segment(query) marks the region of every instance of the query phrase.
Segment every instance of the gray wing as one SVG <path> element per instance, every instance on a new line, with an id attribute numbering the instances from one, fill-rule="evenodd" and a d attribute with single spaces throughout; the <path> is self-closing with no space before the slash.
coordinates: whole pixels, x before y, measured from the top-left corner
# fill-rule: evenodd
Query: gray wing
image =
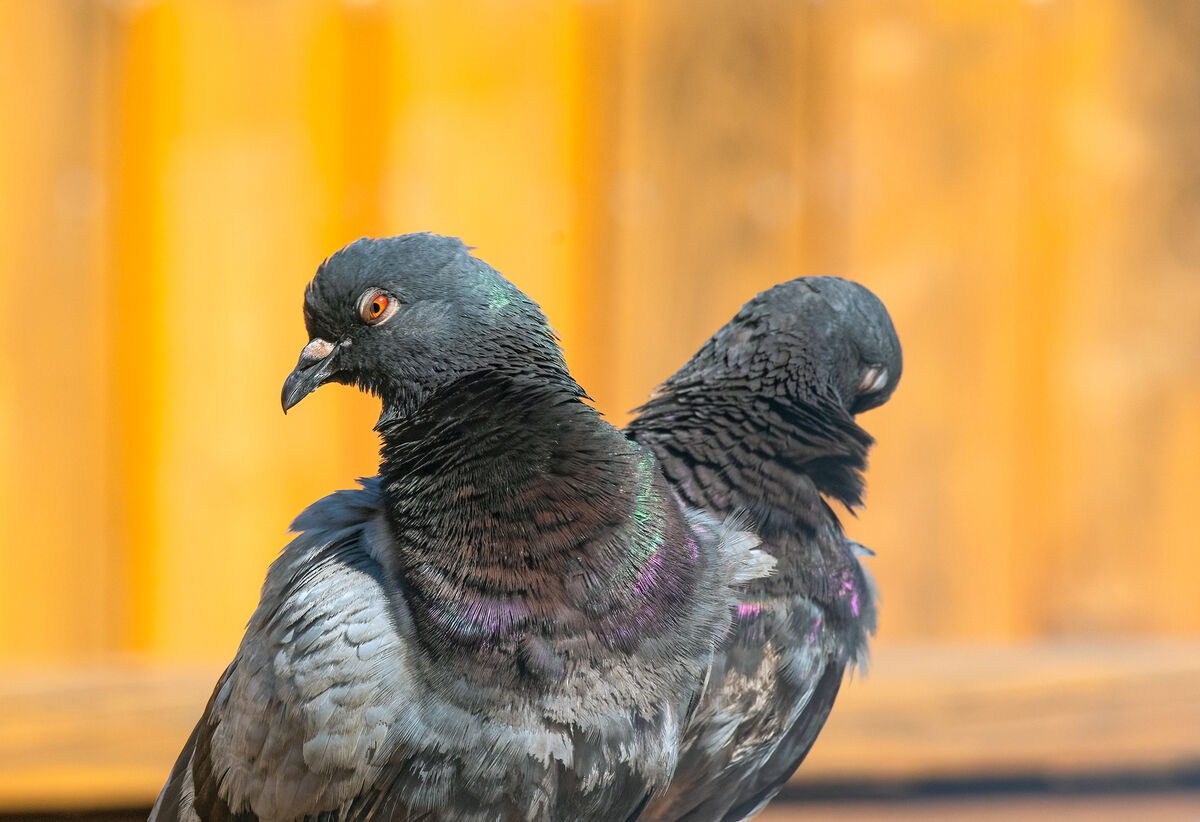
<path id="1" fill-rule="evenodd" d="M 387 741 L 413 719 L 415 694 L 411 672 L 408 616 L 388 591 L 384 567 L 371 549 L 371 529 L 378 526 L 379 502 L 376 484 L 368 481 L 362 490 L 341 492 L 316 503 L 297 519 L 294 528 L 304 530 L 270 568 L 261 600 L 235 658 L 219 680 L 202 717 L 181 754 L 151 814 L 151 820 L 247 820 L 259 818 L 303 818 L 317 810 L 346 808 L 378 782 Z"/>
<path id="2" fill-rule="evenodd" d="M 696 783 L 694 790 L 669 789 L 678 804 L 668 813 L 654 813 L 651 818 L 692 822 L 738 822 L 754 816 L 778 793 L 808 754 L 830 714 L 847 668 L 865 663 L 867 638 L 874 629 L 874 584 L 867 570 L 855 560 L 833 578 L 843 580 L 835 586 L 847 596 L 820 603 L 804 595 L 748 597 L 739 609 L 739 619 L 718 660 L 720 678 L 714 675 L 709 698 L 702 705 L 708 712 L 694 721 L 677 776 L 685 774 Z M 845 540 L 846 552 L 857 554 L 861 547 Z"/>
<path id="3" fill-rule="evenodd" d="M 653 802 L 647 816 L 649 820 L 700 822 L 742 818 L 730 815 L 765 788 L 759 785 L 767 770 L 777 770 L 776 759 L 791 738 L 807 738 L 810 746 L 829 713 L 844 668 L 833 660 L 823 640 L 822 612 L 801 597 L 760 596 L 744 600 L 735 627 L 717 655 L 707 689 L 685 733 L 680 762 L 668 791 Z M 794 756 L 783 755 L 791 763 L 783 782 L 799 764 L 804 752 Z"/>
<path id="4" fill-rule="evenodd" d="M 826 665 L 799 715 L 770 757 L 754 773 L 731 773 L 722 775 L 722 783 L 741 782 L 730 786 L 734 804 L 721 818 L 723 822 L 740 822 L 754 816 L 776 795 L 803 761 L 822 729 L 831 711 L 842 681 L 844 668 L 840 663 Z"/>
<path id="5" fill-rule="evenodd" d="M 802 695 L 797 710 L 781 726 L 785 731 L 766 757 L 752 769 L 741 768 L 736 785 L 731 784 L 729 806 L 721 822 L 739 822 L 753 816 L 775 796 L 807 756 L 831 711 L 847 668 L 866 665 L 867 639 L 875 630 L 875 585 L 870 573 L 857 559 L 871 551 L 843 537 L 842 543 L 851 562 L 835 575 L 842 580 L 837 586 L 842 593 L 823 609 L 810 602 L 797 600 L 791 607 L 790 635 L 782 644 L 813 664 L 782 669 L 775 692 L 786 702 L 797 684 L 802 684 Z"/>

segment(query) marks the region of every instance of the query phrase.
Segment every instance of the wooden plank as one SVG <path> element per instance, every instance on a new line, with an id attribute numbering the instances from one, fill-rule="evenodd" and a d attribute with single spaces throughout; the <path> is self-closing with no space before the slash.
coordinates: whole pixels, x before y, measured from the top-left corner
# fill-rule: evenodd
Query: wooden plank
<path id="1" fill-rule="evenodd" d="M 810 103 L 801 64 L 804 46 L 819 42 L 817 33 L 805 33 L 809 5 L 756 0 L 741 3 L 672 1 L 659 3 L 624 3 L 618 18 L 616 142 L 604 148 L 613 164 L 610 178 L 591 195 L 608 204 L 612 269 L 604 285 L 609 312 L 605 317 L 610 367 L 594 388 L 599 403 L 615 421 L 621 421 L 745 301 L 767 286 L 804 272 L 801 238 L 810 216 L 808 158 L 803 156 L 804 141 L 821 109 Z"/>
<path id="2" fill-rule="evenodd" d="M 0 4 L 0 110 L 7 112 L 0 133 L 0 258 L 0 346 L 6 354 L 0 381 L 0 654 L 27 658 L 104 653 L 119 644 L 121 591 L 114 536 L 106 496 L 113 455 L 106 437 L 113 383 L 109 369 L 108 295 L 102 269 L 102 243 L 108 193 L 96 142 L 104 85 L 92 68 L 97 56 L 96 9 L 69 1 Z"/>
<path id="3" fill-rule="evenodd" d="M 807 781 L 852 778 L 857 771 L 868 779 L 952 777 L 996 778 L 1012 775 L 1054 775 L 1153 770 L 1173 765 L 1200 766 L 1200 644 L 1196 640 L 1119 642 L 1001 646 L 880 647 L 868 676 L 846 685 L 824 733 L 799 776 Z"/>
<path id="4" fill-rule="evenodd" d="M 580 131 L 587 101 L 581 98 L 581 7 L 577 5 L 538 0 L 515 3 L 487 0 L 480 2 L 386 4 L 387 83 L 393 102 L 385 107 L 386 147 L 381 175 L 383 220 L 390 235 L 423 230 L 458 236 L 534 298 L 550 318 L 572 360 L 579 345 L 577 318 L 584 304 L 575 271 L 580 245 L 579 177 L 583 168 Z"/>
<path id="5" fill-rule="evenodd" d="M 1071 233 L 1089 240 L 1075 245 L 1067 303 L 1078 307 L 1060 369 L 1066 389 L 1061 393 L 1062 447 L 1073 470 L 1062 480 L 1064 536 L 1053 552 L 1059 576 L 1071 580 L 1053 600 L 1054 627 L 1084 634 L 1121 630 L 1180 633 L 1200 631 L 1200 612 L 1186 586 L 1200 575 L 1200 523 L 1180 494 L 1197 499 L 1196 472 L 1184 479 L 1172 465 L 1200 460 L 1200 442 L 1194 437 L 1196 400 L 1200 390 L 1200 289 L 1196 197 L 1200 176 L 1195 137 L 1200 124 L 1200 80 L 1195 71 L 1195 44 L 1200 36 L 1200 6 L 1185 2 L 1149 4 L 1108 2 L 1077 21 L 1095 32 L 1092 47 L 1079 50 L 1080 79 L 1062 120 L 1075 207 L 1069 214 Z M 1178 419 L 1192 418 L 1191 435 L 1180 430 Z"/>
<path id="6" fill-rule="evenodd" d="M 1116 795 L 1024 797 L 1018 796 L 916 799 L 903 797 L 867 802 L 846 801 L 832 802 L 772 803 L 754 822 L 822 822 L 833 819 L 843 822 L 957 822 L 966 819 L 978 822 L 1128 822 L 1135 819 L 1141 822 L 1194 822 L 1200 815 L 1200 795 L 1191 791 L 1169 791 Z"/>
<path id="7" fill-rule="evenodd" d="M 202 658 L 231 653 L 255 604 L 265 567 L 287 541 L 286 526 L 305 504 L 375 469 L 372 401 L 353 392 L 331 392 L 281 423 L 278 388 L 306 339 L 298 309 L 304 285 L 322 259 L 346 238 L 330 204 L 343 197 L 344 130 L 334 114 L 340 94 L 341 44 L 334 3 L 218 3 L 112 7 L 119 99 L 113 178 L 122 180 L 113 265 L 122 316 L 142 319 L 117 325 L 123 461 L 112 483 L 123 490 L 120 503 L 129 549 L 131 604 L 128 647 L 168 658 Z"/>
<path id="8" fill-rule="evenodd" d="M 113 265 L 121 309 L 146 321 L 117 325 L 123 460 L 114 479 L 129 549 L 128 648 L 169 658 L 201 658 L 231 652 L 254 605 L 266 565 L 285 544 L 287 523 L 314 499 L 375 472 L 379 449 L 372 429 L 378 402 L 348 389 L 321 391 L 283 422 L 278 407 L 278 388 L 305 340 L 299 309 L 304 284 L 324 257 L 357 236 L 429 229 L 461 234 L 544 303 L 566 341 L 573 342 L 577 299 L 571 269 L 576 221 L 568 182 L 576 165 L 577 19 L 571 7 L 553 3 L 369 7 L 326 2 L 244 4 L 224 1 L 124 7 L 112 12 L 119 53 L 113 68 L 120 89 L 113 177 L 123 181 Z M 513 99 L 521 100 L 522 117 L 503 117 Z M 520 212 L 507 203 L 516 192 L 528 207 Z M 497 61 L 523 70 L 493 75 Z"/>
<path id="9" fill-rule="evenodd" d="M 7 811 L 41 808 L 80 809 L 149 805 L 157 794 L 223 666 L 189 668 L 125 665 L 100 667 L 7 670 L 0 706 L 0 809 Z"/>
<path id="10" fill-rule="evenodd" d="M 888 648 L 878 652 L 871 674 L 848 683 L 828 725 L 798 777 L 801 782 L 971 778 L 1039 775 L 1062 776 L 1200 766 L 1200 641 L 1055 646 Z M 200 712 L 222 665 L 186 668 L 128 664 L 93 668 L 5 669 L 0 677 L 0 809 L 111 807 L 151 802 Z"/>
<path id="11" fill-rule="evenodd" d="M 1200 245 L 1195 232 L 1200 82 L 1193 66 L 1200 7 L 1186 0 L 1080 4 L 903 0 L 895 3 L 691 2 L 236 2 L 89 3 L 53 1 L 0 7 L 1 56 L 3 108 L 22 117 L 0 140 L 0 236 L 11 264 L 0 272 L 0 341 L 13 356 L 0 381 L 0 659 L 137 651 L 170 660 L 230 653 L 289 521 L 306 503 L 375 469 L 374 401 L 343 390 L 322 391 L 283 423 L 276 410 L 278 385 L 303 341 L 298 295 L 320 258 L 354 236 L 426 228 L 461 233 L 544 304 L 598 406 L 617 422 L 753 292 L 796 273 L 848 274 L 877 290 L 893 310 L 909 359 L 896 400 L 862 420 L 880 440 L 869 475 L 870 509 L 849 530 L 880 553 L 871 563 L 884 593 L 881 641 L 995 640 L 1200 633 L 1192 582 L 1200 576 L 1200 519 L 1196 515 L 1200 397 Z M 69 322 L 48 322 L 45 304 L 60 289 L 80 308 Z"/>
<path id="12" fill-rule="evenodd" d="M 1099 2 L 1090 5 L 908 2 L 881 8 L 858 4 L 854 30 L 848 163 L 855 183 L 846 217 L 852 224 L 851 274 L 875 286 L 894 312 L 906 351 L 906 376 L 892 404 L 864 419 L 881 444 L 873 456 L 868 514 L 851 531 L 880 554 L 872 563 L 886 596 L 881 635 L 885 640 L 966 639 L 1116 635 L 1129 632 L 1196 633 L 1200 614 L 1183 588 L 1200 573 L 1197 522 L 1181 499 L 1196 497 L 1195 478 L 1181 478 L 1179 466 L 1200 461 L 1196 440 L 1180 431 L 1178 419 L 1191 415 L 1200 374 L 1199 298 L 1194 203 L 1198 85 L 1188 60 L 1198 29 L 1196 5 Z"/>
<path id="13" fill-rule="evenodd" d="M 1024 253 L 1048 253 L 1023 237 L 1022 218 L 1044 206 L 1026 190 L 1025 163 L 1042 109 L 1052 98 L 1057 65 L 1047 65 L 1048 87 L 1036 91 L 1037 76 L 1024 67 L 1032 55 L 1033 4 L 1002 3 L 968 4 L 917 0 L 881 8 L 859 3 L 841 7 L 851 29 L 840 87 L 851 110 L 832 157 L 846 183 L 841 220 L 850 239 L 843 273 L 870 284 L 891 308 L 905 349 L 905 375 L 893 403 L 862 420 L 880 442 L 872 457 L 867 514 L 849 527 L 856 537 L 879 552 L 871 564 L 885 593 L 880 636 L 897 641 L 1018 638 L 1032 635 L 1039 604 L 1022 593 L 1043 574 L 1032 553 L 1042 538 L 1040 475 L 1022 476 L 1025 452 L 1041 448 L 1047 461 L 1055 458 L 1040 432 L 1044 362 L 1020 347 L 1052 345 L 1032 286 L 1046 269 L 1022 266 Z"/>

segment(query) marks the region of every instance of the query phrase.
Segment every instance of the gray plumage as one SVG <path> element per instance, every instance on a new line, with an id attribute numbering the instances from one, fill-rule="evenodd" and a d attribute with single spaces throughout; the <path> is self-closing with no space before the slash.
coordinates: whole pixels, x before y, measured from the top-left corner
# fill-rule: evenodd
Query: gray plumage
<path id="1" fill-rule="evenodd" d="M 154 820 L 390 820 L 478 822 L 633 819 L 674 770 L 681 730 L 707 675 L 714 645 L 728 628 L 733 585 L 767 572 L 772 560 L 754 549 L 756 538 L 676 502 L 650 453 L 601 420 L 568 372 L 543 316 L 531 301 L 453 238 L 412 235 L 352 244 L 323 263 L 305 297 L 305 317 L 311 339 L 283 390 L 285 410 L 324 382 L 352 383 L 381 396 L 381 475 L 315 503 L 292 526 L 299 534 L 272 566 L 238 652 L 220 680 L 151 813 Z"/>
<path id="2" fill-rule="evenodd" d="M 884 305 L 863 286 L 837 278 L 813 277 L 786 282 L 755 297 L 641 408 L 627 429 L 629 436 L 655 453 L 683 505 L 701 508 L 718 517 L 745 510 L 777 564 L 775 575 L 746 585 L 733 629 L 717 656 L 710 681 L 686 731 L 679 766 L 669 788 L 650 802 L 642 820 L 703 822 L 748 819 L 774 796 L 806 755 L 830 711 L 846 669 L 863 660 L 876 620 L 873 585 L 858 556 L 866 551 L 846 538 L 827 497 L 852 509 L 861 503 L 866 455 L 872 440 L 853 417 L 888 400 L 901 374 L 901 349 Z"/>

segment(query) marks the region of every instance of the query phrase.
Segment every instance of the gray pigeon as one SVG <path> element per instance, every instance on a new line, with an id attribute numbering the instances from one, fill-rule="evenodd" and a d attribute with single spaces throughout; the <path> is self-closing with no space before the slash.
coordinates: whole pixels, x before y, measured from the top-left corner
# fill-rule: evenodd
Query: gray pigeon
<path id="1" fill-rule="evenodd" d="M 426 234 L 354 242 L 323 263 L 304 297 L 309 341 L 283 389 L 285 411 L 325 382 L 356 385 L 382 398 L 380 475 L 315 503 L 293 523 L 299 534 L 272 566 L 236 657 L 224 672 L 150 815 L 155 820 L 406 820 L 466 822 L 632 820 L 674 771 L 681 732 L 736 603 L 730 586 L 769 570 L 771 559 L 753 548 L 757 539 L 706 514 L 680 508 L 649 452 L 603 421 L 586 403 L 538 306 L 455 239 Z"/>
<path id="2" fill-rule="evenodd" d="M 775 575 L 746 585 L 733 630 L 723 646 L 702 699 L 686 731 L 679 767 L 669 788 L 651 801 L 642 820 L 703 822 L 747 819 L 763 807 L 800 764 L 827 719 L 846 669 L 864 658 L 876 619 L 873 586 L 857 555 L 866 551 L 846 538 L 827 497 L 852 509 L 861 504 L 865 458 L 873 439 L 855 423 L 854 415 L 884 403 L 894 391 L 901 373 L 901 348 L 886 308 L 867 288 L 839 278 L 813 277 L 783 283 L 755 297 L 644 405 L 626 431 L 633 440 L 653 451 L 683 505 L 701 508 L 718 518 L 744 510 L 777 563 Z"/>

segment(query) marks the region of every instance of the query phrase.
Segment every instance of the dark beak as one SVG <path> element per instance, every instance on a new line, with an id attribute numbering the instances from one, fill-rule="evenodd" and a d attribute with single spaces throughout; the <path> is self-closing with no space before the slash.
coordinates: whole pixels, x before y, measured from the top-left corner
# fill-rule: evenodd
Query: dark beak
<path id="1" fill-rule="evenodd" d="M 334 370 L 334 362 L 343 343 L 334 344 L 320 338 L 314 338 L 302 350 L 298 363 L 285 381 L 282 392 L 282 406 L 285 414 L 305 397 L 328 380 Z"/>

